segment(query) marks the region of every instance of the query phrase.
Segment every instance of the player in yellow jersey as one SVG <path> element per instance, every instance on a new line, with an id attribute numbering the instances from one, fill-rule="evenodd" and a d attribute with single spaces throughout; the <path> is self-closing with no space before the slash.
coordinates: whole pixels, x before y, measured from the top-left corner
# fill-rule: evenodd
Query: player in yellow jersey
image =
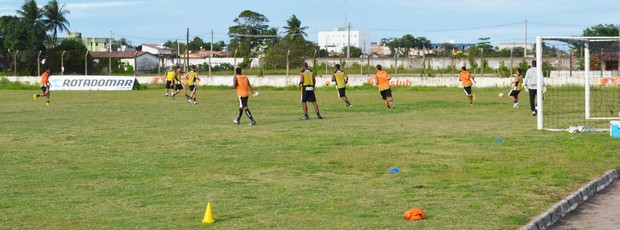
<path id="1" fill-rule="evenodd" d="M 459 74 L 459 81 L 461 81 L 464 90 L 469 100 L 470 105 L 473 105 L 473 100 L 474 96 L 472 93 L 472 86 L 475 81 L 474 77 L 472 76 L 471 75 L 469 70 L 467 70 L 465 66 L 463 66 Z"/>
<path id="2" fill-rule="evenodd" d="M 193 65 L 192 64 L 191 69 L 185 76 L 187 79 L 188 84 L 190 92 L 190 95 L 187 100 L 191 103 L 195 104 L 193 105 L 197 104 L 196 99 L 196 83 L 198 79 L 199 81 L 198 75 L 195 69 L 195 65 Z"/>
<path id="3" fill-rule="evenodd" d="M 51 69 L 47 68 L 46 69 L 41 75 L 41 89 L 43 93 L 41 94 L 34 94 L 33 99 L 34 97 L 34 101 L 36 101 L 38 97 L 45 96 L 46 98 L 46 105 L 51 105 L 50 100 L 50 94 L 49 90 L 51 86 L 50 82 L 49 81 L 50 74 L 50 70 Z"/>
<path id="4" fill-rule="evenodd" d="M 341 68 L 340 64 L 336 64 L 335 66 L 336 70 L 332 76 L 332 81 L 336 83 L 336 85 L 338 92 L 338 96 L 345 102 L 345 106 L 347 107 L 351 107 L 351 104 L 348 99 L 346 95 L 346 85 L 348 82 L 348 76 L 345 72 L 341 70 Z"/>
<path id="5" fill-rule="evenodd" d="M 239 102 L 239 109 L 237 118 L 232 121 L 236 124 L 240 124 L 240 118 L 244 112 L 250 120 L 249 125 L 255 125 L 256 123 L 248 107 L 248 101 L 250 93 L 255 97 L 257 97 L 249 81 L 248 77 L 242 74 L 241 68 L 237 67 L 235 70 L 236 75 L 233 79 L 233 84 L 232 88 L 235 88 L 237 91 Z"/>
<path id="6" fill-rule="evenodd" d="M 187 90 L 185 86 L 182 81 L 181 76 L 183 73 L 182 69 L 179 67 L 177 67 L 175 76 L 173 81 L 174 83 L 174 90 L 175 90 L 172 95 L 172 99 L 175 99 L 175 96 L 180 93 L 181 89 L 183 89 L 187 100 L 188 98 L 189 100 L 189 95 L 187 95 Z"/>
<path id="7" fill-rule="evenodd" d="M 509 94 L 509 98 L 513 101 L 513 107 L 519 107 L 518 96 L 522 89 L 523 79 L 521 75 L 521 71 L 522 72 L 518 67 L 516 70 L 515 78 L 512 83 L 514 86 L 510 92 Z"/>
<path id="8" fill-rule="evenodd" d="M 170 65 L 169 69 L 165 71 L 166 81 L 166 86 L 165 84 L 166 92 L 166 97 L 170 96 L 169 95 L 169 93 L 174 93 L 173 90 L 173 81 L 175 77 L 176 73 L 176 72 L 173 65 Z"/>
<path id="9" fill-rule="evenodd" d="M 393 100 L 389 82 L 391 78 L 387 72 L 383 70 L 381 65 L 377 65 L 376 67 L 377 71 L 375 75 L 376 84 L 377 84 L 381 96 L 387 109 L 390 110 L 395 107 Z"/>
<path id="10" fill-rule="evenodd" d="M 318 119 L 324 119 L 320 114 L 318 104 L 317 105 L 314 89 L 316 81 L 315 79 L 315 75 L 312 70 L 308 69 L 308 65 L 305 61 L 302 65 L 302 69 L 300 73 L 300 81 L 298 86 L 302 90 L 301 95 L 302 108 L 304 113 L 302 119 L 307 120 L 309 119 L 307 110 L 307 102 L 312 102 Z"/>

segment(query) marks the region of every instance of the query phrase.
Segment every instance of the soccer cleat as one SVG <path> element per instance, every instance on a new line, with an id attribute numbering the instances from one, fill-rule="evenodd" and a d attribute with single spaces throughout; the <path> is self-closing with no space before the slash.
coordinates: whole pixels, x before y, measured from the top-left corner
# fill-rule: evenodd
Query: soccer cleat
<path id="1" fill-rule="evenodd" d="M 191 105 L 192 101 L 189 97 L 187 100 Z"/>
<path id="2" fill-rule="evenodd" d="M 248 124 L 251 126 L 255 125 L 257 123 L 255 122 L 257 121 L 253 120 Z"/>
<path id="3" fill-rule="evenodd" d="M 389 102 L 389 104 L 391 107 L 392 108 L 396 108 L 395 104 L 393 102 Z"/>
<path id="4" fill-rule="evenodd" d="M 309 119 L 308 115 L 305 115 L 301 118 L 304 120 L 309 120 Z"/>
<path id="5" fill-rule="evenodd" d="M 534 110 L 532 113 L 532 116 L 536 116 L 537 114 Z"/>
<path id="6" fill-rule="evenodd" d="M 33 97 L 34 101 L 38 100 L 37 99 L 37 94 L 34 94 Z"/>
<path id="7" fill-rule="evenodd" d="M 317 119 L 323 119 L 323 117 L 319 114 L 317 114 Z"/>
<path id="8" fill-rule="evenodd" d="M 170 95 L 167 93 L 164 95 L 167 97 Z"/>
<path id="9" fill-rule="evenodd" d="M 351 103 L 346 103 L 346 107 L 351 107 L 352 106 Z"/>
<path id="10" fill-rule="evenodd" d="M 49 106 L 52 104 L 49 102 L 47 102 L 46 105 Z"/>
<path id="11" fill-rule="evenodd" d="M 238 124 L 240 124 L 239 120 L 233 120 L 233 123 Z"/>
<path id="12" fill-rule="evenodd" d="M 195 101 L 192 103 L 195 105 L 197 105 L 197 102 Z"/>

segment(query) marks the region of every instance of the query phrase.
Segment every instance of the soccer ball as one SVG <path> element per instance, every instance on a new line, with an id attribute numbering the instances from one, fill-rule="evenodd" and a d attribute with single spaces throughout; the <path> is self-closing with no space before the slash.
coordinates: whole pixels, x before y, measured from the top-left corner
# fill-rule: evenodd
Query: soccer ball
<path id="1" fill-rule="evenodd" d="M 503 97 L 505 95 L 503 93 L 499 93 L 499 97 Z"/>

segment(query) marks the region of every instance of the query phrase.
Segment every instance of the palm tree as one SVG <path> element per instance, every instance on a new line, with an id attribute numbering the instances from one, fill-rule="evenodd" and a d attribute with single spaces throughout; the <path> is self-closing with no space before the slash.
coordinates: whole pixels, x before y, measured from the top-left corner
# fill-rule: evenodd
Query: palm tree
<path id="1" fill-rule="evenodd" d="M 42 20 L 46 28 L 46 30 L 52 32 L 52 41 L 56 41 L 58 31 L 62 32 L 65 31 L 69 31 L 68 27 L 70 24 L 67 20 L 65 16 L 71 12 L 68 10 L 64 9 L 64 4 L 59 7 L 57 0 L 51 0 L 48 4 L 44 6 L 43 10 L 43 14 L 46 18 Z"/>
<path id="2" fill-rule="evenodd" d="M 282 27 L 286 30 L 286 36 L 288 36 L 291 40 L 295 38 L 297 36 L 301 36 L 303 40 L 303 37 L 307 36 L 306 32 L 305 31 L 308 27 L 306 26 L 302 27 L 301 25 L 301 21 L 295 16 L 297 15 L 292 15 L 290 19 L 288 20 L 287 21 L 287 26 Z"/>
<path id="3" fill-rule="evenodd" d="M 43 12 L 42 9 L 39 9 L 35 0 L 26 0 L 24 4 L 21 9 L 22 10 L 17 10 L 17 13 L 22 19 L 31 24 L 37 24 L 42 25 L 40 20 L 43 16 Z"/>

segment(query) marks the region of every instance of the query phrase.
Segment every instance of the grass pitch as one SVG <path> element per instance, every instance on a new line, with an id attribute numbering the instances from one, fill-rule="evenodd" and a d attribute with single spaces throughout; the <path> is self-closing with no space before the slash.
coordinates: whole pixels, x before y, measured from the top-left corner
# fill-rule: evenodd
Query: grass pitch
<path id="1" fill-rule="evenodd" d="M 35 90 L 5 90 L 0 92 L 1 122 L 0 147 L 0 227 L 15 229 L 188 229 L 205 227 L 201 222 L 207 202 L 211 202 L 216 223 L 207 227 L 221 229 L 515 229 L 592 179 L 619 165 L 620 144 L 607 133 L 569 134 L 565 132 L 537 131 L 535 119 L 530 113 L 526 95 L 522 95 L 522 107 L 514 109 L 506 97 L 497 97 L 498 89 L 473 89 L 478 101 L 471 107 L 460 88 L 393 88 L 397 108 L 387 112 L 376 89 L 351 89 L 346 91 L 354 107 L 346 108 L 333 89 L 317 91 L 317 95 L 323 119 L 302 120 L 298 91 L 259 89 L 262 95 L 248 102 L 258 124 L 250 127 L 246 116 L 242 117 L 242 126 L 231 123 L 237 113 L 237 100 L 234 90 L 217 88 L 199 88 L 197 106 L 181 99 L 173 100 L 164 96 L 163 89 L 122 92 L 52 92 L 52 106 L 46 106 L 43 97 L 36 102 L 31 101 Z M 420 207 L 427 215 L 427 219 L 413 222 L 403 220 L 404 211 Z M 391 167 L 399 167 L 400 173 L 388 173 Z"/>

